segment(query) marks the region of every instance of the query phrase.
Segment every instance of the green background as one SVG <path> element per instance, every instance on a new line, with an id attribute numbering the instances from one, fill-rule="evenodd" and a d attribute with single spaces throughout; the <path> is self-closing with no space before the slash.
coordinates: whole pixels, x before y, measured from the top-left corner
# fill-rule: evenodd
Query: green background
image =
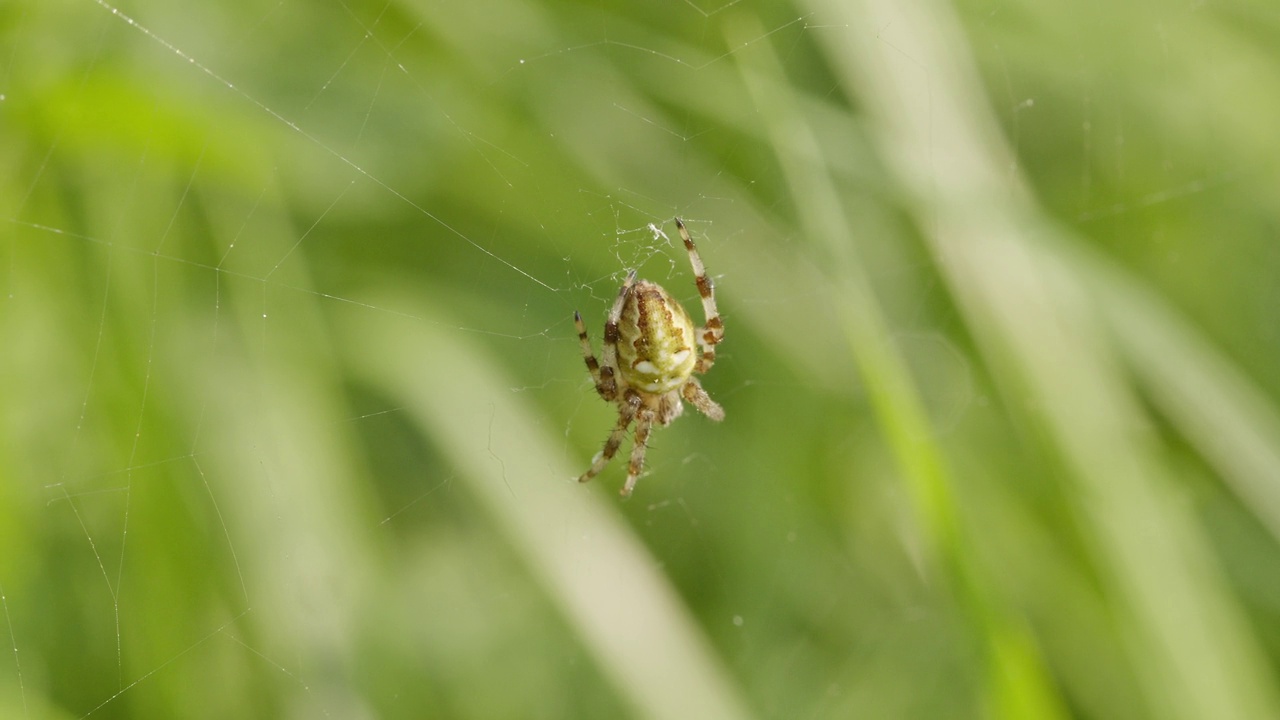
<path id="1" fill-rule="evenodd" d="M 1280 716 L 1280 243 L 1280 13 L 1271 1 L 1049 3 L 834 0 L 779 2 L 205 2 L 21 0 L 0 7 L 0 718 L 1256 718 Z M 717 425 L 692 412 L 655 433 L 635 497 L 619 500 L 625 457 L 585 487 L 576 483 L 617 417 L 589 385 L 570 318 L 581 309 L 598 344 L 606 308 L 630 267 L 663 285 L 701 317 L 686 256 L 652 229 L 685 217 L 714 279 L 727 334 L 704 385 L 728 415 Z"/>

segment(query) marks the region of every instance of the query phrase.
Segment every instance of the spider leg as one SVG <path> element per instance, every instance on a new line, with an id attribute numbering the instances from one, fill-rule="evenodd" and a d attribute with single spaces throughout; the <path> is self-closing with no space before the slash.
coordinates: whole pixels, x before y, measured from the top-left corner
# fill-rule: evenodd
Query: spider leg
<path id="1" fill-rule="evenodd" d="M 680 399 L 680 395 L 675 392 L 668 392 L 660 397 L 658 401 L 658 408 L 655 420 L 659 426 L 664 426 L 668 425 L 681 415 L 683 411 L 683 404 Z"/>
<path id="2" fill-rule="evenodd" d="M 600 366 L 592 350 L 588 335 L 580 313 L 574 310 L 574 322 L 577 331 L 584 360 L 597 390 L 603 396 L 604 394 L 602 383 Z"/>
<path id="3" fill-rule="evenodd" d="M 608 315 L 604 332 L 600 373 L 600 382 L 597 387 L 600 394 L 608 401 L 612 401 L 618 396 L 617 365 L 617 344 L 619 337 L 619 329 L 618 325 L 626 299 L 635 281 L 637 271 L 633 269 L 627 276 Z"/>
<path id="4" fill-rule="evenodd" d="M 711 420 L 716 421 L 722 421 L 725 416 L 723 408 L 710 397 L 696 378 L 690 377 L 682 388 L 681 393 L 684 399 L 690 403 Z"/>
<path id="5" fill-rule="evenodd" d="M 640 396 L 633 391 L 628 391 L 624 403 L 619 403 L 620 409 L 619 420 L 607 440 L 601 453 L 597 455 L 589 469 L 578 478 L 578 482 L 587 482 L 600 473 L 617 452 L 621 442 L 627 430 L 635 416 L 642 402 Z"/>
<path id="6" fill-rule="evenodd" d="M 642 469 L 649 436 L 654 419 L 654 410 L 648 406 L 639 410 L 633 448 L 630 456 L 628 474 L 624 485 L 620 492 L 622 497 L 630 497 Z"/>
<path id="7" fill-rule="evenodd" d="M 714 294 L 714 284 L 708 275 L 691 237 L 681 219 L 677 217 L 675 221 L 684 244 L 688 252 L 704 311 L 705 325 L 699 329 L 698 345 L 701 353 L 694 371 L 701 374 L 708 371 L 716 360 L 715 345 L 722 341 L 724 332 L 723 323 L 717 309 Z"/>

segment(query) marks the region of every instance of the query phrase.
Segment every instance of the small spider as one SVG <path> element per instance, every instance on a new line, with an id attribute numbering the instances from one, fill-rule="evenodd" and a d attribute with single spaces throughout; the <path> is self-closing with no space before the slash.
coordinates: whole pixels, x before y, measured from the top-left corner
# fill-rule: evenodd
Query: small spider
<path id="1" fill-rule="evenodd" d="M 605 326 L 601 362 L 595 358 L 580 312 L 573 313 L 582 354 L 599 395 L 606 401 L 618 404 L 618 422 L 591 466 L 578 480 L 585 483 L 600 473 L 617 452 L 630 423 L 636 424 L 634 445 L 630 457 L 627 478 L 620 495 L 630 496 L 641 472 L 652 424 L 668 425 L 683 412 L 682 397 L 713 421 L 723 421 L 724 409 L 710 398 L 693 374 L 705 374 L 715 362 L 715 346 L 723 339 L 723 324 L 716 308 L 713 286 L 689 234 L 680 218 L 674 219 L 690 258 L 703 306 L 706 325 L 697 329 L 683 306 L 658 284 L 637 278 L 635 269 L 628 274 L 608 315 Z M 662 231 L 651 225 L 652 229 L 666 237 Z"/>

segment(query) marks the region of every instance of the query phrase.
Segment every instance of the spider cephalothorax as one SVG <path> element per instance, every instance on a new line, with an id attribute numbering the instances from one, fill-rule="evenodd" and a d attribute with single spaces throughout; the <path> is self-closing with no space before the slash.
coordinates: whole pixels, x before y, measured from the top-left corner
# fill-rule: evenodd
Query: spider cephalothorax
<path id="1" fill-rule="evenodd" d="M 635 421 L 635 439 L 622 496 L 630 496 L 642 469 L 649 434 L 654 422 L 665 426 L 681 414 L 685 399 L 713 421 L 724 420 L 724 410 L 710 398 L 693 374 L 704 374 L 715 362 L 715 346 L 723 339 L 723 325 L 716 309 L 713 284 L 681 219 L 674 219 L 690 258 L 704 311 L 706 325 L 697 329 L 681 304 L 657 283 L 637 279 L 634 269 L 628 275 L 607 318 L 600 362 L 594 355 L 580 314 L 575 311 L 574 317 L 584 359 L 600 397 L 618 405 L 619 418 L 604 447 L 578 481 L 585 482 L 597 475 L 616 453 L 628 428 Z"/>

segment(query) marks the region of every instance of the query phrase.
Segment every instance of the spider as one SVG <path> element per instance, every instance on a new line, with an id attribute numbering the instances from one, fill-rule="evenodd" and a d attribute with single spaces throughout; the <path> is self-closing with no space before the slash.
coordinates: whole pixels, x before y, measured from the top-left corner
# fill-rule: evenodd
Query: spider
<path id="1" fill-rule="evenodd" d="M 635 269 L 628 274 L 607 317 L 600 361 L 595 358 L 580 312 L 575 311 L 574 318 L 583 357 L 599 395 L 607 402 L 617 403 L 619 416 L 615 427 L 588 470 L 578 478 L 585 483 L 600 473 L 617 452 L 628 427 L 635 421 L 635 439 L 621 496 L 630 497 L 641 471 L 652 425 L 666 426 L 683 413 L 682 397 L 714 422 L 724 420 L 724 409 L 710 398 L 693 374 L 705 374 L 715 362 L 715 347 L 723 338 L 723 323 L 717 311 L 713 285 L 682 219 L 674 219 L 689 256 L 704 310 L 705 326 L 696 329 L 685 308 L 659 284 L 637 278 Z M 651 229 L 666 238 L 660 229 L 650 224 Z"/>

